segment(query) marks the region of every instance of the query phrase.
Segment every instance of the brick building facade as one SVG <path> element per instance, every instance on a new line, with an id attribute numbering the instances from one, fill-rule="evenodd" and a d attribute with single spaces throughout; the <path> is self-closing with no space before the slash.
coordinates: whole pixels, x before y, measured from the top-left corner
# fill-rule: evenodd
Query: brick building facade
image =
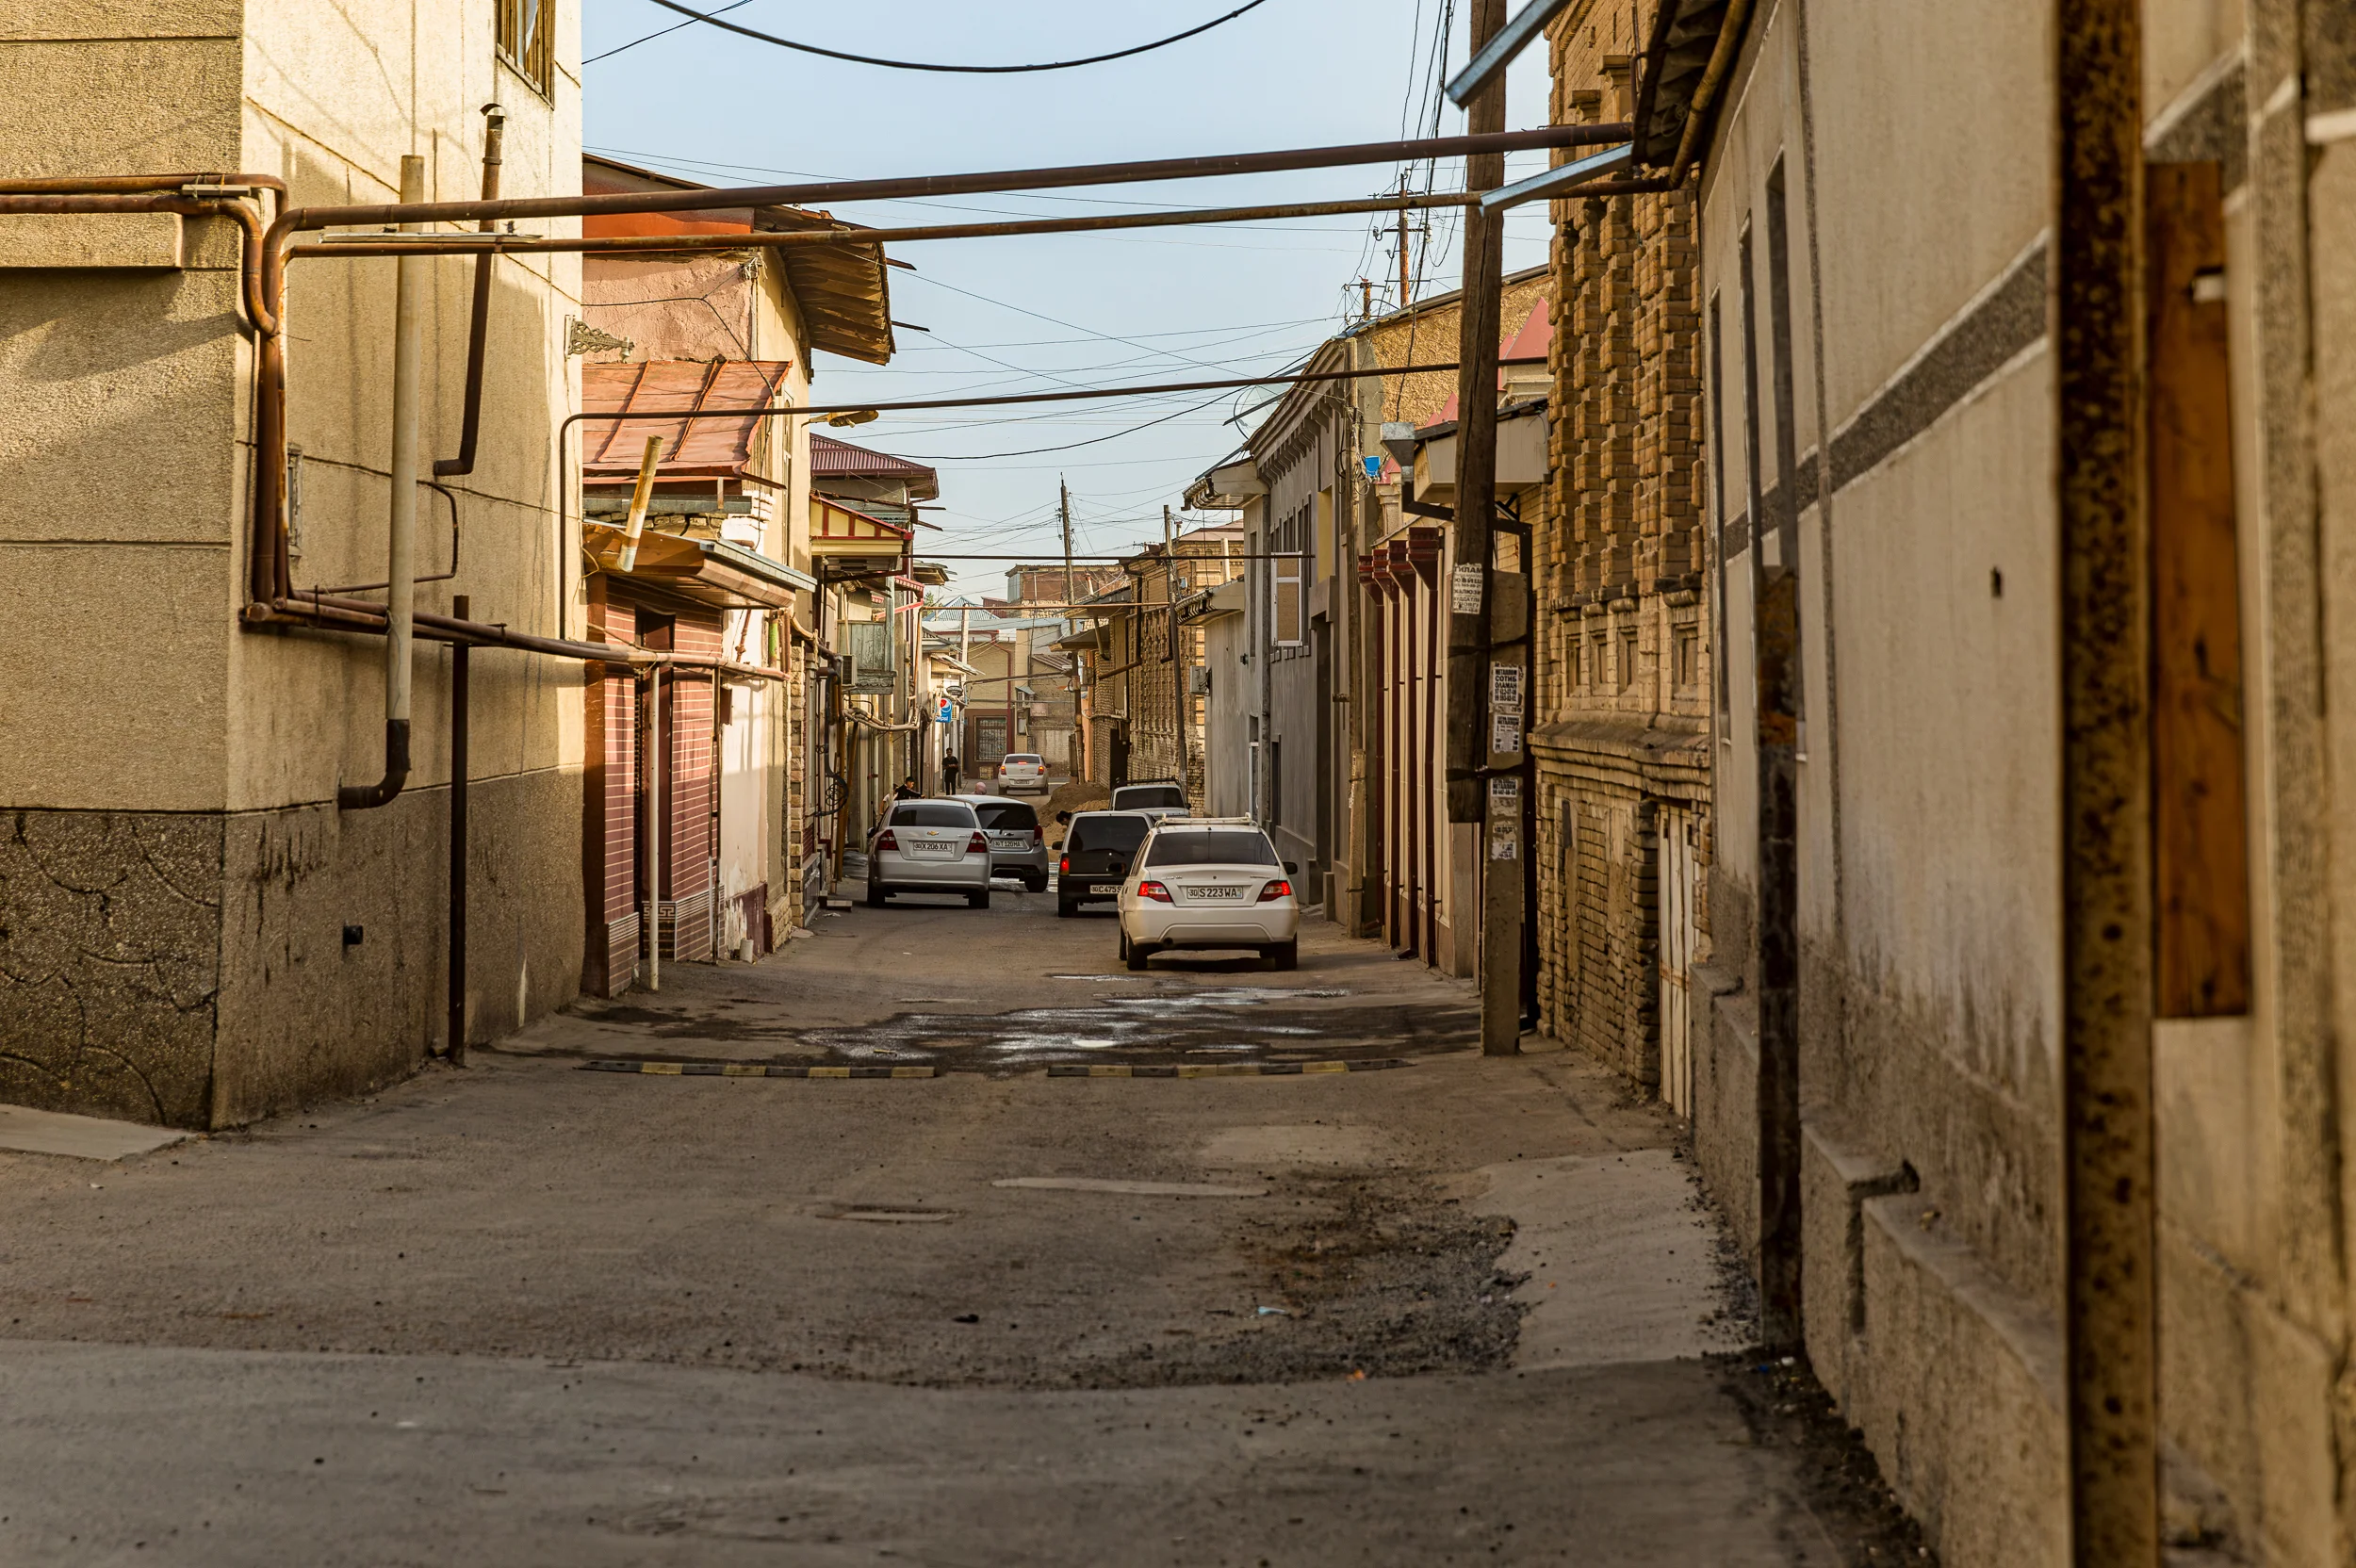
<path id="1" fill-rule="evenodd" d="M 1687 972 L 1709 939 L 1702 874 L 1710 837 L 1710 633 L 1699 497 L 1702 432 L 1694 213 L 1689 191 L 1554 202 L 1551 473 L 1535 535 L 1541 647 L 1531 736 L 1537 796 L 1539 1003 L 1543 1029 L 1583 1045 L 1681 1108 L 1690 1101 L 1681 1021 Z M 1628 21 L 1580 5 L 1552 29 L 1556 121 L 1626 120 L 1632 110 Z"/>

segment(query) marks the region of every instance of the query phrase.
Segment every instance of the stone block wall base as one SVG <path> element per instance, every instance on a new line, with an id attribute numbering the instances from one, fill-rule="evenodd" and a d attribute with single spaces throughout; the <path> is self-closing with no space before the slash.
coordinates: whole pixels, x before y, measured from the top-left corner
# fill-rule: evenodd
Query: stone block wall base
<path id="1" fill-rule="evenodd" d="M 1950 1568 L 2062 1568 L 2069 1562 L 2062 1337 L 2057 1320 L 2005 1286 L 1968 1247 L 1940 1233 L 1914 1194 L 1900 1193 L 1861 1201 L 1862 1329 L 1841 1354 L 1850 1393 L 1843 1411 L 1863 1430 L 1887 1479 Z M 1810 1303 L 1810 1340 L 1817 1339 L 1816 1304 Z"/>
<path id="2" fill-rule="evenodd" d="M 219 998 L 224 818 L 218 813 L 152 813 L 23 809 L 0 816 L 0 1101 L 37 1108 L 188 1128 L 206 1125 Z"/>
<path id="3" fill-rule="evenodd" d="M 1734 972 L 1702 964 L 1693 969 L 1691 1031 L 1694 1067 L 1693 1137 L 1703 1185 L 1721 1209 L 1756 1277 L 1756 1254 L 1759 1233 L 1757 1152 L 1757 1086 L 1759 1064 L 1755 1004 Z"/>

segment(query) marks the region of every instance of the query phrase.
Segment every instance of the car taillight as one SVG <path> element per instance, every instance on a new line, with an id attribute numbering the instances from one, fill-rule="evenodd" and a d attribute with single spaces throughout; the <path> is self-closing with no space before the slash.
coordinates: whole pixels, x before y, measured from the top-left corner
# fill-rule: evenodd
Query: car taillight
<path id="1" fill-rule="evenodd" d="M 1069 856 L 1060 857 L 1058 863 L 1058 874 L 1068 874 L 1070 871 L 1070 862 Z"/>
<path id="2" fill-rule="evenodd" d="M 885 828 L 879 834 L 875 841 L 875 849 L 879 852 L 898 852 L 898 847 L 895 835 L 891 828 Z"/>
<path id="3" fill-rule="evenodd" d="M 1170 903 L 1173 902 L 1170 894 L 1165 886 L 1157 881 L 1148 880 L 1140 883 L 1137 890 L 1138 895 L 1144 898 L 1159 902 Z"/>
<path id="4" fill-rule="evenodd" d="M 989 844 L 984 835 L 977 830 L 971 836 L 967 847 L 969 853 L 976 852 L 985 854 L 989 853 Z"/>
<path id="5" fill-rule="evenodd" d="M 1043 847 L 1043 829 L 1036 827 L 1031 832 L 1031 840 L 1034 847 Z"/>
<path id="6" fill-rule="evenodd" d="M 1280 879 L 1268 883 L 1264 887 L 1259 896 L 1259 902 L 1267 902 L 1291 895 L 1292 890 L 1288 881 Z"/>

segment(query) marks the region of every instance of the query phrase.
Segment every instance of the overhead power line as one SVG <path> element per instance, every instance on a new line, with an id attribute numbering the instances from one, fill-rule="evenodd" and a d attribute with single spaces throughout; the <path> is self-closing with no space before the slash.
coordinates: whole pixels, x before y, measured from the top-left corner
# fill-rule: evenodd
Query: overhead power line
<path id="1" fill-rule="evenodd" d="M 1258 8 L 1268 0 L 1252 0 L 1220 16 L 1186 30 L 1156 41 L 1096 56 L 1059 61 L 1008 65 L 973 65 L 909 61 L 864 56 L 790 40 L 718 19 L 718 14 L 698 11 L 675 0 L 652 0 L 656 4 L 674 12 L 761 41 L 816 56 L 891 69 L 946 74 L 1002 74 L 1057 71 L 1120 59 L 1159 49 L 1206 32 Z"/>
<path id="2" fill-rule="evenodd" d="M 695 18 L 675 24 L 584 59 L 582 65 L 595 63 L 648 41 L 693 25 Z M 740 8 L 751 0 L 734 0 L 729 4 L 722 7 L 711 15 L 716 15 Z"/>

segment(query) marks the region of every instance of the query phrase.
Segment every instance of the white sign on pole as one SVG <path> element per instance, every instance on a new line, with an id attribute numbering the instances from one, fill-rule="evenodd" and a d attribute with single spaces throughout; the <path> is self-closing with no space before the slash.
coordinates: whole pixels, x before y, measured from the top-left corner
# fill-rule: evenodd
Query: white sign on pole
<path id="1" fill-rule="evenodd" d="M 1483 568 L 1477 563 L 1461 563 L 1454 567 L 1451 576 L 1451 612 L 1459 614 L 1478 614 L 1482 607 Z"/>
<path id="2" fill-rule="evenodd" d="M 1490 858 L 1498 861 L 1512 861 L 1518 858 L 1518 818 L 1505 818 L 1491 825 Z"/>
<path id="3" fill-rule="evenodd" d="M 1518 663 L 1499 663 L 1492 664 L 1491 708 L 1499 716 L 1520 717 L 1523 710 L 1524 670 Z"/>
<path id="4" fill-rule="evenodd" d="M 1497 755 L 1520 755 L 1522 744 L 1519 715 L 1500 715 L 1493 718 L 1492 753 Z"/>
<path id="5" fill-rule="evenodd" d="M 1488 788 L 1489 796 L 1493 805 L 1510 808 L 1517 804 L 1519 796 L 1519 780 L 1517 776 L 1501 775 L 1490 776 Z"/>

